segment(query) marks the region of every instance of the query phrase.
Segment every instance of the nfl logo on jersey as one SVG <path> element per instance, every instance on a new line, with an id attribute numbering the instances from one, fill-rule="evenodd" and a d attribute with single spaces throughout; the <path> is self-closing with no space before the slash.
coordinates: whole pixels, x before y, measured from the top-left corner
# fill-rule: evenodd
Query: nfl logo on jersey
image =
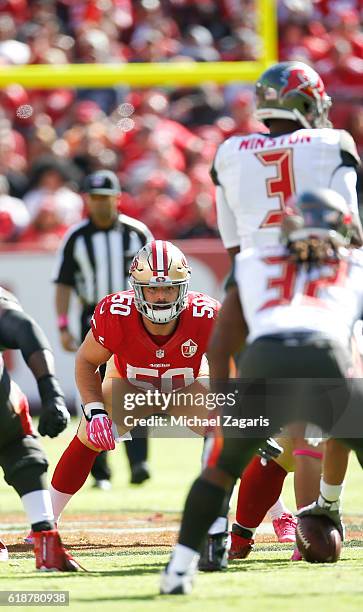
<path id="1" fill-rule="evenodd" d="M 189 339 L 181 345 L 181 351 L 183 356 L 187 358 L 193 357 L 196 353 L 198 348 L 198 345 L 191 339 Z"/>
<path id="2" fill-rule="evenodd" d="M 165 352 L 164 349 L 160 349 L 156 350 L 156 357 L 159 358 L 163 358 L 165 356 Z"/>

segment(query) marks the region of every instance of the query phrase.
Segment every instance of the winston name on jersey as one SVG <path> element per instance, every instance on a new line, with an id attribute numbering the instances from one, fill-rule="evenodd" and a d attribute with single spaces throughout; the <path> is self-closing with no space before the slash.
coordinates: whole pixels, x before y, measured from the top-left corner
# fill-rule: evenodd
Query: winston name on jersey
<path id="1" fill-rule="evenodd" d="M 92 331 L 97 342 L 114 354 L 116 366 L 121 376 L 139 388 L 148 389 L 158 389 L 167 392 L 190 385 L 198 376 L 203 356 L 206 350 L 213 325 L 220 305 L 217 301 L 204 294 L 196 292 L 188 292 L 186 308 L 181 312 L 176 329 L 161 346 L 156 340 L 161 336 L 154 337 L 145 330 L 141 316 L 135 308 L 133 291 L 125 291 L 106 296 L 97 306 L 92 321 Z"/>
<path id="2" fill-rule="evenodd" d="M 288 255 L 282 246 L 261 249 L 248 249 L 237 255 L 235 276 L 239 287 L 240 297 L 249 331 L 248 341 L 252 342 L 261 336 L 296 331 L 316 331 L 348 347 L 353 331 L 354 323 L 363 317 L 363 250 L 346 251 L 340 260 L 333 258 L 320 267 L 313 267 L 310 272 L 303 266 L 298 266 L 289 260 Z"/>
<path id="3" fill-rule="evenodd" d="M 345 198 L 353 213 L 357 215 L 356 168 L 360 161 L 353 139 L 345 130 L 325 129 L 301 129 L 291 133 L 273 137 L 267 134 L 253 134 L 245 136 L 234 136 L 222 143 L 217 152 L 211 174 L 217 187 L 216 192 L 218 224 L 225 248 L 239 246 L 243 249 L 254 245 L 260 246 L 276 244 L 278 237 L 278 230 L 281 220 L 281 212 L 292 195 L 301 191 L 319 188 L 330 188 L 336 190 Z"/>

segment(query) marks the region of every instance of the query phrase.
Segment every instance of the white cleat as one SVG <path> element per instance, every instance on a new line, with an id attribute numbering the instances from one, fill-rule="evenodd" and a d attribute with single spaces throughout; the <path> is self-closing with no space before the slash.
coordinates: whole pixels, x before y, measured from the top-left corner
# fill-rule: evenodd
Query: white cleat
<path id="1" fill-rule="evenodd" d="M 161 575 L 160 586 L 160 594 L 167 595 L 167 594 L 174 595 L 186 595 L 192 592 L 193 585 L 194 571 L 188 571 L 184 573 L 176 572 L 168 572 L 168 565 L 164 570 Z"/>

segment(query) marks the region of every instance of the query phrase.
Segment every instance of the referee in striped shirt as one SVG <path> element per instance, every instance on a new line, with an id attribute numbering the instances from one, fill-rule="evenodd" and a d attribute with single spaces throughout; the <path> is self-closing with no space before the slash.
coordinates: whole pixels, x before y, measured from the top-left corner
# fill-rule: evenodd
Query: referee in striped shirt
<path id="1" fill-rule="evenodd" d="M 68 315 L 71 295 L 74 290 L 81 304 L 81 336 L 82 342 L 90 328 L 90 322 L 95 306 L 105 295 L 122 290 L 128 289 L 128 271 L 133 257 L 145 243 L 153 239 L 152 234 L 142 222 L 117 212 L 117 203 L 121 189 L 117 176 L 109 170 L 100 170 L 86 177 L 84 188 L 89 218 L 69 229 L 60 248 L 54 280 L 56 284 L 56 310 L 61 343 L 65 351 L 76 351 L 79 344 L 71 333 L 69 327 Z M 124 442 L 131 469 L 131 483 L 139 484 L 150 477 L 147 462 L 147 431 L 138 426 L 137 436 L 132 441 Z M 96 486 L 105 489 L 110 488 L 110 470 L 107 464 L 106 453 L 100 453 L 96 459 L 92 472 Z"/>

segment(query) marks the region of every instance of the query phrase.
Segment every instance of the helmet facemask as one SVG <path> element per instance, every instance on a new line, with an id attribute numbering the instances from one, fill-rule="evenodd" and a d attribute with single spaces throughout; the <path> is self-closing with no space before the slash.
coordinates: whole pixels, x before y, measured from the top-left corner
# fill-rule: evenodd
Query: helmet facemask
<path id="1" fill-rule="evenodd" d="M 177 283 L 169 282 L 154 284 L 141 284 L 140 283 L 129 281 L 134 290 L 135 295 L 134 300 L 136 309 L 144 316 L 152 322 L 156 324 L 165 324 L 177 318 L 185 307 L 189 281 L 185 281 Z M 156 286 L 161 287 L 178 287 L 179 289 L 178 295 L 175 301 L 164 303 L 154 303 L 146 300 L 144 293 L 144 288 L 147 287 L 151 288 Z"/>

